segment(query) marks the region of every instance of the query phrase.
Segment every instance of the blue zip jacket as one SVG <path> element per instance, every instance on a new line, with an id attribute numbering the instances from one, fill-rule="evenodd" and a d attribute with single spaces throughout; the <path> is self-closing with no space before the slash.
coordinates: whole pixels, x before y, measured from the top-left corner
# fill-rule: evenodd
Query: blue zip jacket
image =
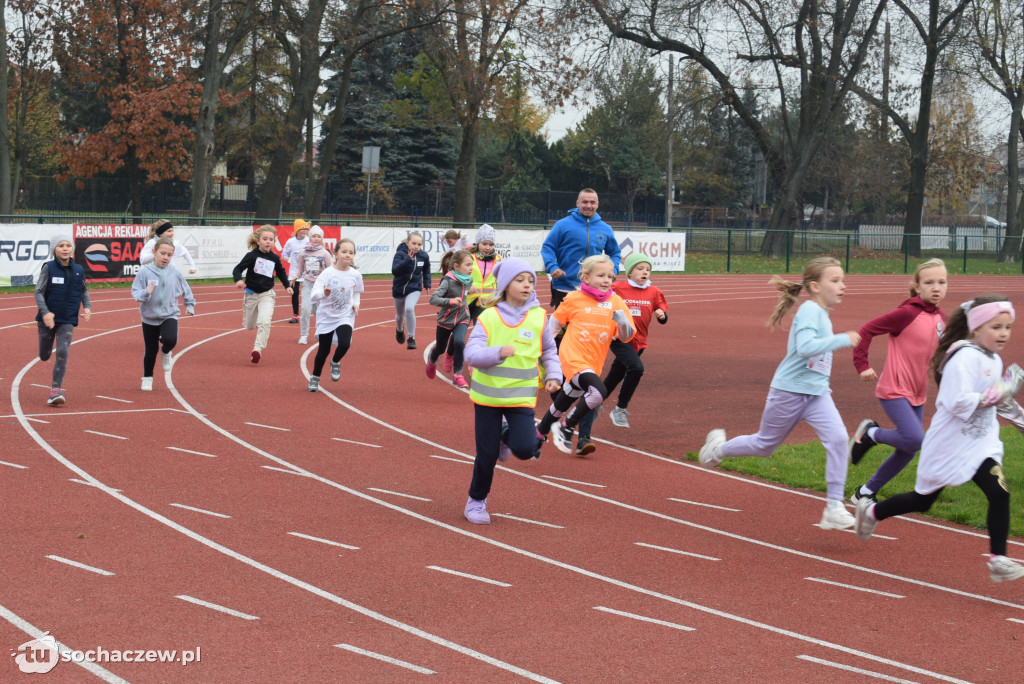
<path id="1" fill-rule="evenodd" d="M 88 291 L 83 267 L 75 263 L 73 257 L 65 267 L 57 258 L 43 264 L 34 292 L 38 310 L 35 320 L 41 322 L 44 315 L 48 313 L 54 313 L 54 325 L 68 324 L 78 326 L 80 307 L 84 304 L 85 308 L 90 308 Z"/>
<path id="2" fill-rule="evenodd" d="M 393 279 L 392 294 L 393 298 L 401 298 L 412 292 L 431 287 L 431 275 L 429 254 L 424 250 L 420 250 L 414 258 L 410 258 L 407 244 L 402 242 L 397 247 L 392 266 Z"/>
<path id="3" fill-rule="evenodd" d="M 158 325 L 164 320 L 171 318 L 178 319 L 180 312 L 177 300 L 179 295 L 183 297 L 188 312 L 193 314 L 196 301 L 184 276 L 177 268 L 170 265 L 164 268 L 158 268 L 153 262 L 140 269 L 132 285 L 132 295 L 135 300 L 141 303 L 140 310 L 142 321 L 150 325 Z M 146 291 L 150 282 L 158 283 L 151 294 Z"/>
<path id="4" fill-rule="evenodd" d="M 602 253 L 607 254 L 612 260 L 617 274 L 620 267 L 620 249 L 612 228 L 596 213 L 589 219 L 581 215 L 577 207 L 568 212 L 568 216 L 556 222 L 545 239 L 541 251 L 545 271 L 549 274 L 559 269 L 565 272 L 565 276 L 553 280 L 552 285 L 555 290 L 566 291 L 578 290 L 580 286 L 579 273 L 582 261 L 589 256 Z"/>

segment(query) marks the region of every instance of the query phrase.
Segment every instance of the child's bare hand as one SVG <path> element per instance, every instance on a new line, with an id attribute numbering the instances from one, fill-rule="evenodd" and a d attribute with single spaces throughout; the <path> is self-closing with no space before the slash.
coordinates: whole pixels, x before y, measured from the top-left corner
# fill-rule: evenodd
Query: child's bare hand
<path id="1" fill-rule="evenodd" d="M 146 293 L 151 295 L 155 288 L 155 283 L 151 282 L 150 282 L 146 289 Z"/>
<path id="2" fill-rule="evenodd" d="M 850 331 L 846 333 L 849 337 L 852 347 L 857 347 L 861 341 L 861 337 L 858 331 Z"/>
<path id="3" fill-rule="evenodd" d="M 293 294 L 293 288 L 289 286 L 289 287 L 286 288 L 286 293 L 290 295 Z"/>
<path id="4" fill-rule="evenodd" d="M 88 308 L 84 308 L 82 312 L 82 316 L 84 320 L 88 322 L 91 318 L 91 310 Z"/>
<path id="5" fill-rule="evenodd" d="M 237 283 L 235 284 L 238 289 L 243 289 L 245 286 L 244 280 L 240 280 L 235 282 Z"/>
<path id="6" fill-rule="evenodd" d="M 556 380 L 550 379 L 545 381 L 545 390 L 550 393 L 558 391 L 561 387 L 561 383 Z"/>
<path id="7" fill-rule="evenodd" d="M 48 328 L 54 328 L 55 322 L 55 314 L 51 312 L 44 315 L 42 319 L 44 324 Z"/>
<path id="8" fill-rule="evenodd" d="M 513 345 L 504 345 L 500 351 L 500 359 L 507 359 L 515 354 L 515 349 Z"/>
<path id="9" fill-rule="evenodd" d="M 331 288 L 324 288 L 324 295 L 329 297 L 332 291 Z"/>
<path id="10" fill-rule="evenodd" d="M 457 307 L 462 305 L 462 298 L 460 297 L 455 297 L 450 300 L 450 304 Z"/>
<path id="11" fill-rule="evenodd" d="M 353 314 L 358 315 L 359 311 L 359 306 L 357 305 L 352 305 Z"/>
<path id="12" fill-rule="evenodd" d="M 657 309 L 653 312 L 655 316 L 658 320 L 664 320 L 666 316 L 665 312 L 661 309 L 659 309 L 661 308 Z"/>
<path id="13" fill-rule="evenodd" d="M 197 271 L 197 269 L 193 268 L 191 268 L 189 272 L 191 274 L 195 274 Z"/>
<path id="14" fill-rule="evenodd" d="M 876 381 L 878 377 L 875 371 L 871 368 L 870 368 L 862 372 L 861 372 L 859 376 L 861 380 L 865 382 Z"/>

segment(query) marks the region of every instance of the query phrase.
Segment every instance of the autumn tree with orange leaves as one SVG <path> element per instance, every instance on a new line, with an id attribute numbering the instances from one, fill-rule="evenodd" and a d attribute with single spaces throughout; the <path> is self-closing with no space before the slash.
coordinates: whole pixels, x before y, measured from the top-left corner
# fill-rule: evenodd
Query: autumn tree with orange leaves
<path id="1" fill-rule="evenodd" d="M 144 184 L 173 179 L 187 180 L 192 172 L 191 143 L 201 89 L 190 66 L 195 47 L 188 33 L 188 6 L 183 0 L 60 0 L 54 54 L 59 68 L 64 110 L 69 134 L 58 142 L 60 158 L 66 169 L 65 177 L 90 177 L 100 174 L 125 173 L 129 184 L 131 213 L 141 222 Z"/>

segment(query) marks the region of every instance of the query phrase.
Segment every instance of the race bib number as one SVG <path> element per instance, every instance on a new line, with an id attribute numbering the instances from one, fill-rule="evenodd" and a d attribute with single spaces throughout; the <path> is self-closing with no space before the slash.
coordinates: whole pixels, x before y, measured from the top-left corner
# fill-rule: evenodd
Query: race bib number
<path id="1" fill-rule="evenodd" d="M 305 273 L 314 274 L 319 273 L 321 269 L 321 261 L 320 257 L 307 257 L 305 260 L 304 269 Z"/>
<path id="2" fill-rule="evenodd" d="M 828 377 L 830 376 L 832 367 L 832 352 L 828 352 L 823 354 L 812 357 L 808 360 L 807 368 L 812 371 Z"/>
<path id="3" fill-rule="evenodd" d="M 611 301 L 606 301 L 602 302 L 599 302 L 597 306 L 600 308 L 609 309 L 613 308 L 612 303 Z"/>
<path id="4" fill-rule="evenodd" d="M 259 257 L 257 257 L 253 271 L 258 274 L 269 277 L 273 277 L 274 271 L 274 262 L 270 260 Z"/>
<path id="5" fill-rule="evenodd" d="M 636 317 L 640 317 L 641 315 L 641 310 L 638 308 L 631 308 L 630 311 L 631 316 Z"/>
<path id="6" fill-rule="evenodd" d="M 518 338 L 519 337 L 526 340 L 531 340 L 531 341 L 535 338 L 535 334 L 533 330 L 520 330 L 518 334 Z"/>
<path id="7" fill-rule="evenodd" d="M 51 283 L 56 284 L 64 284 L 65 280 L 64 277 L 52 277 L 51 279 Z"/>

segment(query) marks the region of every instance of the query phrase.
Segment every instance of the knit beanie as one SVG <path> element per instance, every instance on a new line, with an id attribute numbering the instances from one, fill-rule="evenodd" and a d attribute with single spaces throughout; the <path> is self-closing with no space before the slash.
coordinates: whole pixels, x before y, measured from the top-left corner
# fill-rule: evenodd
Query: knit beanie
<path id="1" fill-rule="evenodd" d="M 522 259 L 514 257 L 511 257 L 499 262 L 495 265 L 493 273 L 496 279 L 496 289 L 498 294 L 502 293 L 520 273 L 528 273 L 534 277 L 534 281 L 536 284 L 536 274 L 533 268 L 529 263 Z"/>
<path id="2" fill-rule="evenodd" d="M 318 235 L 323 238 L 324 234 L 323 230 L 319 225 L 314 225 L 310 228 L 309 232 L 309 236 Z"/>
<path id="3" fill-rule="evenodd" d="M 310 223 L 302 218 L 296 218 L 293 224 L 294 234 L 304 229 L 308 230 L 310 227 Z"/>
<path id="4" fill-rule="evenodd" d="M 647 263 L 653 270 L 653 265 L 651 259 L 645 255 L 640 253 L 637 251 L 633 251 L 624 261 L 624 272 L 628 278 L 634 267 L 641 263 Z"/>
<path id="5" fill-rule="evenodd" d="M 67 241 L 74 247 L 74 241 L 71 233 L 60 233 L 51 237 L 49 241 L 50 251 L 51 257 L 53 254 L 55 249 L 60 242 Z"/>
<path id="6" fill-rule="evenodd" d="M 475 243 L 480 244 L 478 243 L 486 241 L 494 243 L 495 239 L 495 231 L 493 227 L 488 224 L 483 224 L 477 230 L 475 238 Z"/>

